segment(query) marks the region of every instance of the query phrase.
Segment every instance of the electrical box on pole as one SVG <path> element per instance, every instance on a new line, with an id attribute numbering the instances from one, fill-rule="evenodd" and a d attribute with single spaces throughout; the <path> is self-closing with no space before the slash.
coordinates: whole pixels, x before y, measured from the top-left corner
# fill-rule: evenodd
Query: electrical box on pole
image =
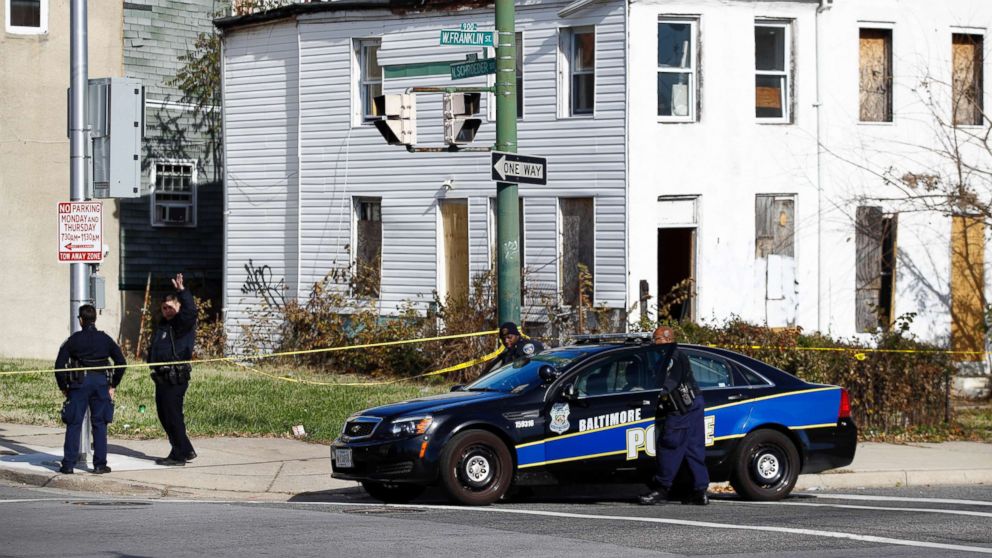
<path id="1" fill-rule="evenodd" d="M 482 118 L 478 116 L 481 105 L 481 93 L 449 93 L 444 95 L 443 106 L 444 142 L 449 145 L 458 145 L 472 143 L 482 123 Z"/>
<path id="2" fill-rule="evenodd" d="M 86 120 L 92 142 L 92 193 L 94 198 L 132 198 L 141 196 L 141 144 L 144 134 L 144 89 L 139 80 L 128 78 L 102 78 L 88 80 Z"/>
<path id="3" fill-rule="evenodd" d="M 375 97 L 374 102 L 376 111 L 381 117 L 374 121 L 375 126 L 390 145 L 415 145 L 417 140 L 416 133 L 416 98 L 414 94 L 404 93 L 400 94 L 387 94 Z"/>

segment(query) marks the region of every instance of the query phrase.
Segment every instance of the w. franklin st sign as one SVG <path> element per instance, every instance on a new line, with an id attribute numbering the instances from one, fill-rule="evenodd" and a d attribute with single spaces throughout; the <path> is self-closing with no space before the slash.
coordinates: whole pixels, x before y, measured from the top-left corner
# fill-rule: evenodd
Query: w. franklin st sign
<path id="1" fill-rule="evenodd" d="M 440 35 L 440 44 L 452 46 L 468 46 L 495 47 L 494 32 L 490 31 L 480 31 L 473 29 L 458 29 L 456 30 L 441 30 Z"/>
<path id="2" fill-rule="evenodd" d="M 492 180 L 502 182 L 547 185 L 547 158 L 530 156 L 511 153 L 492 151 L 491 155 L 492 167 Z"/>

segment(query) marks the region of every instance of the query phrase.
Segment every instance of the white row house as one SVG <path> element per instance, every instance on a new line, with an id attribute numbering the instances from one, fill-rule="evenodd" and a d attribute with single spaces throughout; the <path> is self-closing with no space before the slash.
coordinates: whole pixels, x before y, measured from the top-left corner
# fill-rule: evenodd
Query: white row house
<path id="1" fill-rule="evenodd" d="M 653 317 L 673 287 L 691 284 L 692 298 L 664 309 L 675 318 L 718 323 L 736 316 L 755 323 L 861 337 L 909 316 L 911 332 L 959 350 L 975 374 L 982 374 L 990 269 L 988 218 L 968 209 L 953 212 L 929 203 L 964 157 L 976 167 L 992 167 L 968 141 L 987 130 L 984 39 L 992 22 L 992 4 L 981 0 L 680 0 L 526 0 L 516 4 L 518 152 L 548 157 L 548 186 L 521 185 L 522 261 L 529 283 L 560 290 L 564 306 L 576 303 L 576 263 L 586 264 L 593 278 L 593 303 L 622 311 L 646 304 Z M 277 290 L 301 297 L 333 267 L 381 260 L 380 305 L 386 314 L 405 302 L 464 292 L 472 275 L 488 269 L 494 259 L 495 195 L 487 153 L 412 153 L 386 144 L 374 126 L 373 96 L 417 86 L 492 85 L 492 76 L 451 81 L 450 64 L 493 54 L 485 49 L 439 45 L 440 31 L 469 23 L 493 30 L 494 11 L 491 2 L 351 1 L 301 4 L 215 22 L 223 33 L 223 97 L 226 153 L 225 308 L 229 332 L 236 335 L 251 306 Z M 418 144 L 442 144 L 441 95 L 417 94 Z M 495 143 L 494 102 L 484 96 L 477 147 Z M 542 319 L 536 309 L 524 319 Z"/>

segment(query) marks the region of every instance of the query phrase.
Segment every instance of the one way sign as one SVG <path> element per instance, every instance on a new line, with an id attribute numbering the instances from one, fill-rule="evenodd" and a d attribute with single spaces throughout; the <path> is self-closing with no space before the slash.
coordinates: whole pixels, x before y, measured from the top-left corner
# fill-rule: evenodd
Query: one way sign
<path id="1" fill-rule="evenodd" d="M 491 155 L 492 165 L 492 180 L 496 181 L 514 183 L 523 183 L 541 185 L 547 185 L 547 158 L 530 156 L 511 153 L 492 151 Z"/>

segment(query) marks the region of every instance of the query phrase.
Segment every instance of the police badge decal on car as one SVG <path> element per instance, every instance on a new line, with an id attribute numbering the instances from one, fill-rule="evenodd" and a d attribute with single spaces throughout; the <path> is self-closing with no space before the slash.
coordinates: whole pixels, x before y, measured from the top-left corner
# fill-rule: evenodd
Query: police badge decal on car
<path id="1" fill-rule="evenodd" d="M 552 406 L 550 413 L 551 419 L 550 426 L 550 430 L 555 433 L 560 434 L 565 432 L 569 429 L 570 425 L 568 421 L 570 410 L 568 403 L 557 403 Z"/>

